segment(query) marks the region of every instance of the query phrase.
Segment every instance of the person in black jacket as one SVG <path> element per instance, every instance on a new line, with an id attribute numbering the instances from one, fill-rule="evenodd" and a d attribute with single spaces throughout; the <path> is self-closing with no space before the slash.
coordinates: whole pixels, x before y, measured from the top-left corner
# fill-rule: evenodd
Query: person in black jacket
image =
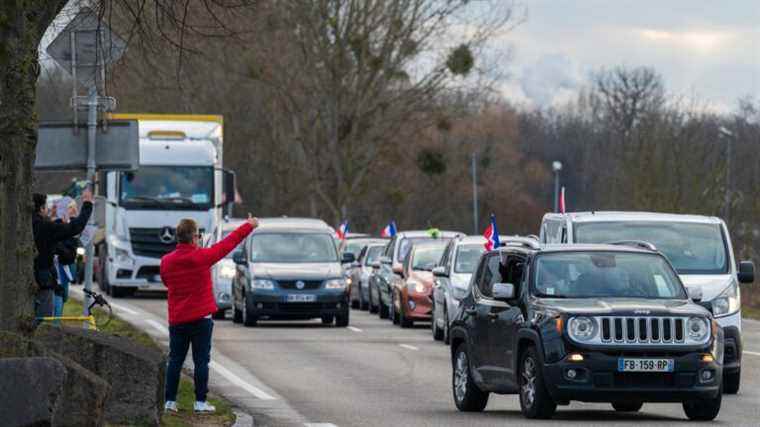
<path id="1" fill-rule="evenodd" d="M 47 196 L 43 194 L 34 194 L 33 198 L 35 211 L 32 218 L 33 233 L 37 254 L 34 260 L 34 273 L 37 289 L 35 303 L 35 314 L 37 318 L 53 316 L 54 310 L 54 292 L 57 287 L 57 281 L 53 258 L 58 243 L 81 233 L 85 227 L 93 210 L 91 190 L 87 189 L 82 194 L 83 205 L 80 214 L 68 223 L 55 223 L 47 216 Z"/>
<path id="2" fill-rule="evenodd" d="M 55 291 L 54 304 L 54 317 L 61 317 L 63 314 L 63 309 L 64 305 L 68 299 L 69 287 L 76 277 L 75 265 L 77 253 L 76 252 L 81 245 L 80 240 L 76 237 L 70 237 L 61 241 L 56 245 L 54 263 L 56 267 L 59 285 Z M 66 223 L 78 215 L 78 210 L 76 202 L 72 199 L 69 199 L 65 213 L 57 219 L 53 216 L 55 223 Z"/>

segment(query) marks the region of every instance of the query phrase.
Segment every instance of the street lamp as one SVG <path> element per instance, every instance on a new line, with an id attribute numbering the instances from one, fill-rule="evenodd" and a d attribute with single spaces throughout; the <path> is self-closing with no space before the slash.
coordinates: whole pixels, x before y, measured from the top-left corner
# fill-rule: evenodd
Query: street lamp
<path id="1" fill-rule="evenodd" d="M 723 218 L 727 225 L 729 224 L 730 216 L 731 194 L 731 164 L 733 147 L 734 133 L 732 132 L 724 126 L 720 126 L 718 130 L 720 135 L 726 139 L 726 150 L 725 169 L 726 167 L 725 178 L 724 203 L 723 210 Z"/>
<path id="2" fill-rule="evenodd" d="M 553 161 L 552 165 L 552 169 L 555 175 L 554 190 L 554 212 L 559 212 L 559 197 L 560 187 L 559 174 L 562 169 L 563 165 L 560 161 Z"/>

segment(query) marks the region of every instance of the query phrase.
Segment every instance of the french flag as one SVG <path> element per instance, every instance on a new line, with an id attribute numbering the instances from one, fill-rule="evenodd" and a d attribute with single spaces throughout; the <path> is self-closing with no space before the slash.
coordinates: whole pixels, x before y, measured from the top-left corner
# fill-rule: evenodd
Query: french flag
<path id="1" fill-rule="evenodd" d="M 384 227 L 381 231 L 381 237 L 392 237 L 396 235 L 397 231 L 397 229 L 395 221 L 391 221 L 389 224 Z"/>
<path id="2" fill-rule="evenodd" d="M 500 239 L 498 229 L 496 224 L 495 215 L 491 214 L 489 226 L 486 229 L 483 235 L 486 239 L 485 248 L 489 251 L 500 246 Z"/>
<path id="3" fill-rule="evenodd" d="M 338 227 L 336 231 L 337 237 L 338 235 L 339 240 L 345 240 L 347 235 L 349 232 L 349 222 L 345 219 Z"/>

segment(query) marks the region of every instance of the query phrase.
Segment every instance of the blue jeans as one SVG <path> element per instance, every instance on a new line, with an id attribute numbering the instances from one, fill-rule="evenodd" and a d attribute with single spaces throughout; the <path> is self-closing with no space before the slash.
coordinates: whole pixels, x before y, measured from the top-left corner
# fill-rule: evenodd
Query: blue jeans
<path id="1" fill-rule="evenodd" d="M 58 275 L 63 291 L 60 295 L 56 293 L 54 297 L 54 317 L 61 317 L 63 314 L 63 307 L 68 298 L 69 289 L 70 281 L 68 276 L 64 270 L 62 266 L 58 266 Z M 54 322 L 57 324 L 60 322 L 56 321 Z M 73 264 L 69 268 L 73 268 Z M 72 271 L 72 275 L 74 274 Z"/>
<path id="2" fill-rule="evenodd" d="M 169 326 L 170 338 L 170 350 L 166 376 L 165 401 L 176 401 L 181 372 L 188 350 L 191 345 L 194 365 L 194 380 L 196 401 L 206 401 L 208 385 L 210 355 L 213 325 L 212 320 L 204 318 L 197 321 L 177 325 Z"/>

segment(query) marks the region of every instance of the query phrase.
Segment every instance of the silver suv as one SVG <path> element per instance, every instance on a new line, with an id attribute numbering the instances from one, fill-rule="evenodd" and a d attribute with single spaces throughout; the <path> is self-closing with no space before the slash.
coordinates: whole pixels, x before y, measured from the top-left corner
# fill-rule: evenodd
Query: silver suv
<path id="1" fill-rule="evenodd" d="M 725 332 L 724 392 L 731 394 L 738 392 L 740 385 L 742 350 L 740 284 L 754 282 L 754 264 L 750 261 L 736 262 L 727 226 L 721 219 L 715 217 L 641 212 L 579 212 L 562 214 L 549 213 L 544 216 L 541 226 L 540 239 L 542 243 L 609 243 L 627 241 L 644 241 L 652 244 L 669 259 L 692 295 L 701 293 L 701 304 L 710 310 Z"/>

